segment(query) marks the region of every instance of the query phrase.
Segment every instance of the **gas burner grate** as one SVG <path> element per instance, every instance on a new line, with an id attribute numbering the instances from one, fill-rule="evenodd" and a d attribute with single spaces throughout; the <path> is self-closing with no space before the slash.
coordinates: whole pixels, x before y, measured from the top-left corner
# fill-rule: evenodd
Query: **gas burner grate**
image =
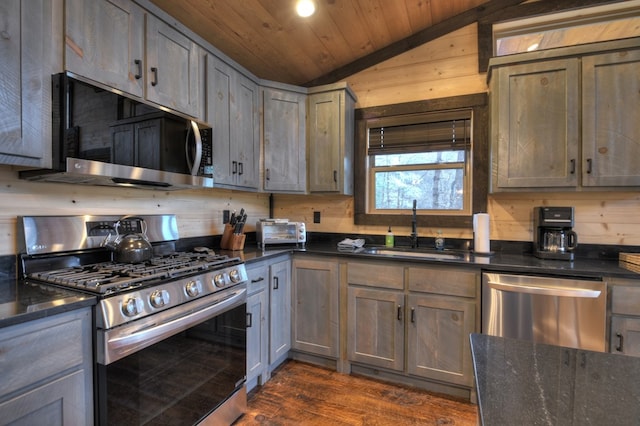
<path id="1" fill-rule="evenodd" d="M 225 255 L 217 255 L 210 253 L 204 253 L 178 252 L 154 257 L 147 261 L 135 264 L 111 262 L 103 262 L 54 270 L 31 273 L 29 277 L 61 286 L 78 288 L 101 294 L 109 294 L 144 285 L 159 280 L 180 277 L 200 271 L 210 271 L 241 262 L 239 258 L 231 258 Z"/>

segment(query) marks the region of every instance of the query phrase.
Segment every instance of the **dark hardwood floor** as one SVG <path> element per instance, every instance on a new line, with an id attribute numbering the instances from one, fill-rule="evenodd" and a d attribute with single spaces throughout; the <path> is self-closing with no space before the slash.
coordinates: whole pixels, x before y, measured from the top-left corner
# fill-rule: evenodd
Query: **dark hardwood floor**
<path id="1" fill-rule="evenodd" d="M 290 360 L 274 372 L 270 381 L 248 394 L 248 411 L 233 425 L 266 425 L 270 426 L 291 425 L 469 425 L 477 425 L 477 405 L 409 387 L 394 385 L 371 379 L 338 373 L 334 371 L 305 363 Z"/>

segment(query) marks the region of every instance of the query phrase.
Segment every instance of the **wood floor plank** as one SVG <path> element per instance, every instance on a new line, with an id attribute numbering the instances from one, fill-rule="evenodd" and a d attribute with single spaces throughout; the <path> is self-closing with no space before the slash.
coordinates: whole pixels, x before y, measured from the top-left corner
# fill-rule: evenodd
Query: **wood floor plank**
<path id="1" fill-rule="evenodd" d="M 477 425 L 477 406 L 464 401 L 435 394 L 419 389 L 387 383 L 367 378 L 343 374 L 324 368 L 297 361 L 290 360 L 273 373 L 271 380 L 248 395 L 248 412 L 236 422 L 234 426 L 335 425 L 353 426 L 418 425 L 454 425 L 473 426 Z"/>

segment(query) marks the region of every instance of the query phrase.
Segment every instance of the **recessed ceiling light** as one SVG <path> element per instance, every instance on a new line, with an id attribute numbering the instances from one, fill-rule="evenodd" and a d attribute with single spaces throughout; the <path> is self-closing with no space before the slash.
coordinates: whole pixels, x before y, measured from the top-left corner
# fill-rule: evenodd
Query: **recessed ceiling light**
<path id="1" fill-rule="evenodd" d="M 315 11 L 315 4 L 313 0 L 298 0 L 297 4 L 296 5 L 296 10 L 299 16 L 302 17 L 308 17 L 312 15 Z"/>
<path id="2" fill-rule="evenodd" d="M 528 53 L 529 52 L 536 50 L 539 46 L 539 44 L 538 43 L 534 43 L 530 45 L 527 49 Z"/>

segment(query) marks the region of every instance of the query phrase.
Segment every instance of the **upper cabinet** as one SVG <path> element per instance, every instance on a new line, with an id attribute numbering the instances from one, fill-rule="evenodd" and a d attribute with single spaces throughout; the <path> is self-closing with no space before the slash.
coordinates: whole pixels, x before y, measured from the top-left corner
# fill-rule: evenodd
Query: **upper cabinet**
<path id="1" fill-rule="evenodd" d="M 337 83 L 332 85 L 321 86 L 309 89 L 307 122 L 308 130 L 308 167 L 309 193 L 336 193 L 348 195 L 353 195 L 353 164 L 354 142 L 354 112 L 356 97 L 346 83 Z"/>
<path id="2" fill-rule="evenodd" d="M 306 106 L 306 92 L 277 88 L 265 87 L 261 90 L 262 101 L 263 127 L 262 131 L 264 155 L 264 176 L 263 187 L 265 191 L 274 192 L 288 192 L 293 193 L 306 191 L 306 137 L 305 128 Z"/>
<path id="3" fill-rule="evenodd" d="M 192 117 L 199 117 L 198 93 L 200 88 L 198 69 L 200 49 L 194 41 L 154 16 L 146 13 L 142 8 L 129 0 L 66 0 L 65 69 L 74 73 L 137 97 L 143 98 Z"/>
<path id="4" fill-rule="evenodd" d="M 590 187 L 621 187 L 640 186 L 640 163 L 636 160 L 640 154 L 637 136 L 640 132 L 640 121 L 636 119 L 640 114 L 640 51 L 637 38 L 620 42 L 598 43 L 599 52 L 593 52 L 594 47 L 587 45 L 545 52 L 515 55 L 511 58 L 500 58 L 493 61 L 490 72 L 492 163 L 492 191 L 543 190 L 573 190 Z"/>
<path id="5" fill-rule="evenodd" d="M 51 75 L 62 70 L 62 14 L 63 6 L 61 0 L 3 0 L 0 4 L 0 103 L 0 163 L 34 167 L 51 167 Z"/>
<path id="6" fill-rule="evenodd" d="M 260 152 L 258 100 L 258 85 L 251 80 L 211 54 L 207 54 L 207 94 L 206 98 L 207 108 L 206 120 L 213 128 L 213 174 L 215 186 L 230 187 L 236 187 L 254 190 L 259 188 L 259 160 Z"/>

